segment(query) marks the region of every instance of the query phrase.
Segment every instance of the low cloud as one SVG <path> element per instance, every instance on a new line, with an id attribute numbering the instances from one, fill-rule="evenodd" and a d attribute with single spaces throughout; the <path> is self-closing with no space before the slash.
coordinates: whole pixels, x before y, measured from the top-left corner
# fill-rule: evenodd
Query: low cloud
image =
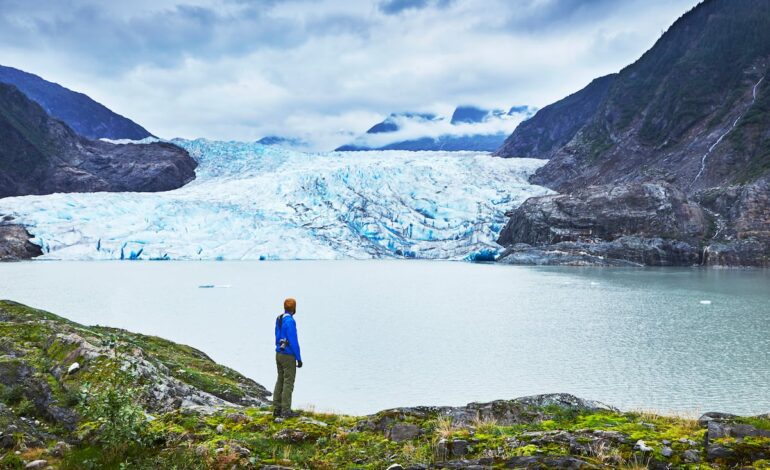
<path id="1" fill-rule="evenodd" d="M 297 136 L 314 143 L 316 149 L 328 149 L 348 141 L 391 113 L 406 110 L 448 114 L 460 102 L 493 109 L 503 103 L 543 106 L 585 86 L 592 78 L 618 70 L 640 56 L 676 18 L 696 4 L 696 0 L 579 1 L 575 0 L 403 0 L 350 2 L 341 0 L 136 0 L 132 2 L 105 2 L 98 0 L 0 0 L 0 63 L 32 72 L 86 94 L 147 127 L 156 135 L 251 140 L 267 135 Z"/>

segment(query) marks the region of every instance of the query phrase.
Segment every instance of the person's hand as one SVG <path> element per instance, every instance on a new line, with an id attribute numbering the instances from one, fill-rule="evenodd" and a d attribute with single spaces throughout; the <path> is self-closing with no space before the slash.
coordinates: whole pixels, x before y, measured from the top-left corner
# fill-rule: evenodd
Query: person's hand
<path id="1" fill-rule="evenodd" d="M 301 361 L 297 361 L 297 368 L 301 368 L 303 366 L 303 362 Z"/>

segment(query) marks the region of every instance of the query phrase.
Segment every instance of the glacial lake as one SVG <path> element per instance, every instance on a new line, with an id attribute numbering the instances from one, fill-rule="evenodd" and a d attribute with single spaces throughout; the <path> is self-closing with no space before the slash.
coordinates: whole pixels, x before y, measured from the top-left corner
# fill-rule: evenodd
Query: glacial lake
<path id="1" fill-rule="evenodd" d="M 294 403 L 317 410 L 362 414 L 396 406 L 423 405 L 453 405 L 563 391 L 624 408 L 694 414 L 714 410 L 746 414 L 770 412 L 770 270 L 539 268 L 428 261 L 181 262 L 44 262 L 0 263 L 0 296 L 42 308 L 81 323 L 107 325 L 159 336 L 197 347 L 217 361 L 236 369 L 272 390 L 274 378 L 273 326 L 285 296 L 298 298 L 297 319 L 305 367 L 298 372 Z"/>

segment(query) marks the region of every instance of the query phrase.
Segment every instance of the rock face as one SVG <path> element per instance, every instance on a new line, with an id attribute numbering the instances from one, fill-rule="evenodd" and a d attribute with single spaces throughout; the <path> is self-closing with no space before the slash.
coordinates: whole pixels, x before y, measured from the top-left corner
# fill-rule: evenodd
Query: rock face
<path id="1" fill-rule="evenodd" d="M 616 74 L 597 80 L 581 91 L 541 110 L 536 116 L 520 125 L 496 154 L 505 157 L 537 157 L 550 159 L 529 181 L 563 193 L 584 192 L 587 186 L 601 192 L 607 186 L 664 181 L 676 187 L 705 212 L 710 226 L 700 241 L 706 250 L 698 254 L 700 264 L 711 266 L 770 266 L 769 218 L 770 210 L 770 133 L 770 4 L 762 0 L 706 0 L 684 15 L 637 61 Z M 561 245 L 541 256 L 526 247 L 513 248 L 514 241 L 526 241 L 515 238 L 508 242 L 512 252 L 506 259 L 513 262 L 554 264 L 614 264 L 603 259 L 626 246 Z M 653 261 L 653 265 L 690 264 L 691 251 L 679 243 L 673 247 L 662 246 L 655 238 L 691 244 L 691 239 L 666 235 L 650 238 L 645 232 L 627 232 L 625 245 L 636 245 L 627 257 L 646 265 L 649 253 L 685 249 L 684 259 Z"/>
<path id="2" fill-rule="evenodd" d="M 530 198 L 515 211 L 501 233 L 498 243 L 509 248 L 501 255 L 502 262 L 518 264 L 587 265 L 623 266 L 630 265 L 677 266 L 701 263 L 699 243 L 706 235 L 708 228 L 708 219 L 700 205 L 689 201 L 681 191 L 667 183 L 635 183 L 631 184 L 583 188 L 576 193 Z"/>
<path id="3" fill-rule="evenodd" d="M 79 136 L 65 124 L 49 117 L 44 110 L 13 86 L 0 83 L 0 197 L 68 192 L 123 191 L 163 191 L 177 188 L 194 179 L 197 164 L 186 151 L 174 145 L 165 143 L 116 145 L 99 141 L 91 141 Z"/>
<path id="4" fill-rule="evenodd" d="M 702 210 L 695 204 L 689 203 L 682 192 L 665 183 L 645 183 L 613 186 L 589 187 L 573 193 L 530 198 L 516 210 L 508 224 L 501 233 L 499 240 L 500 244 L 509 244 L 513 241 L 534 244 L 545 244 L 586 239 L 612 240 L 629 235 L 651 238 L 666 236 L 693 240 L 703 236 L 706 229 L 706 221 Z"/>
<path id="5" fill-rule="evenodd" d="M 64 122 L 78 134 L 89 139 L 98 139 L 102 138 L 139 140 L 152 136 L 148 131 L 131 120 L 117 114 L 84 94 L 75 92 L 59 85 L 45 80 L 38 76 L 10 67 L 0 66 L 0 82 L 14 85 L 29 98 L 37 103 L 51 116 Z"/>
<path id="6" fill-rule="evenodd" d="M 555 152 L 570 141 L 585 123 L 589 119 L 593 116 L 616 78 L 618 74 L 611 74 L 594 80 L 583 89 L 559 101 L 541 109 L 531 118 L 521 123 L 505 141 L 495 154 L 502 157 L 531 158 L 551 158 Z"/>
<path id="7" fill-rule="evenodd" d="M 5 218 L 0 218 L 0 261 L 15 261 L 29 259 L 42 255 L 42 251 L 40 247 L 31 243 L 32 235 L 21 225 L 11 223 L 12 218 L 6 216 Z"/>
<path id="8" fill-rule="evenodd" d="M 500 149 L 499 155 L 518 156 L 526 151 L 539 152 L 541 157 L 552 159 L 533 177 L 533 181 L 564 193 L 589 185 L 667 179 L 689 193 L 713 187 L 752 182 L 770 170 L 768 162 L 770 110 L 770 71 L 770 4 L 762 0 L 711 0 L 702 3 L 680 18 L 640 59 L 617 74 L 593 113 L 582 114 L 567 107 L 570 97 L 551 106 L 566 108 L 564 120 L 582 121 L 573 136 L 554 151 L 547 146 L 515 144 L 537 141 L 543 130 L 530 124 L 521 127 L 511 136 L 509 150 Z M 544 129 L 555 134 L 562 126 L 552 120 Z M 588 94 L 594 83 L 577 94 Z"/>

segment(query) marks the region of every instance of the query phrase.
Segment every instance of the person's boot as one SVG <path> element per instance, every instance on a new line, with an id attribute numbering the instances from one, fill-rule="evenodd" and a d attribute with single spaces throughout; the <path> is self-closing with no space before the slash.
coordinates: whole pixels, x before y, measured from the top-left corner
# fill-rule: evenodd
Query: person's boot
<path id="1" fill-rule="evenodd" d="M 273 417 L 276 418 L 281 417 L 282 413 L 282 412 L 281 408 L 275 407 L 274 406 L 273 413 Z"/>
<path id="2" fill-rule="evenodd" d="M 290 410 L 286 411 L 284 411 L 281 413 L 281 417 L 284 418 L 295 418 L 301 415 L 300 414 L 300 413 Z"/>

